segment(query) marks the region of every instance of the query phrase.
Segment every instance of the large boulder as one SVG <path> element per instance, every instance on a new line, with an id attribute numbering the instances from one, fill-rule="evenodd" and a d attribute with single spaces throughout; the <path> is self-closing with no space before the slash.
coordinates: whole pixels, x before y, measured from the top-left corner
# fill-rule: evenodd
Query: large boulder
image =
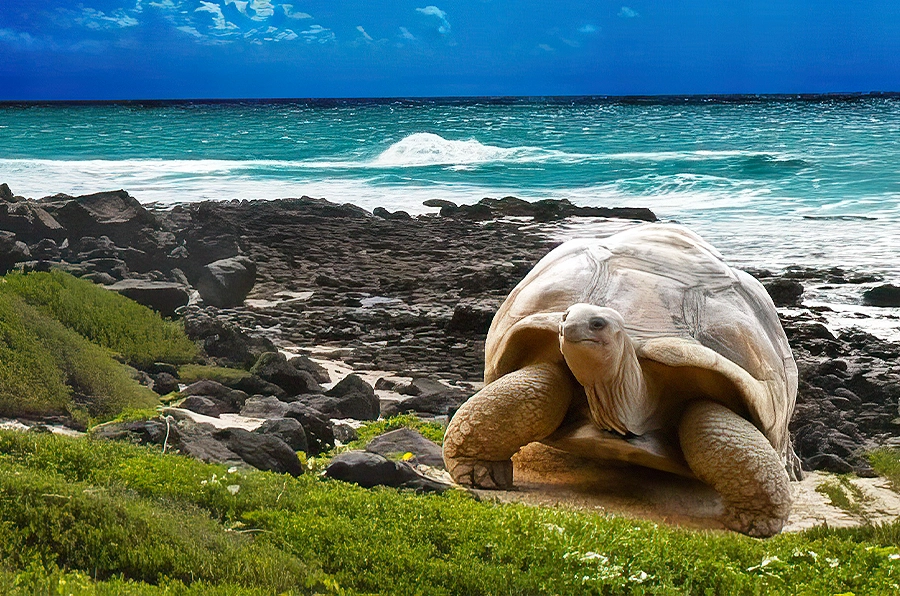
<path id="1" fill-rule="evenodd" d="M 19 240 L 29 243 L 35 243 L 45 238 L 50 238 L 56 241 L 60 241 L 67 237 L 67 232 L 57 220 L 39 205 L 31 201 L 23 201 L 18 203 L 0 202 L 0 229 L 6 230 L 15 233 Z"/>
<path id="2" fill-rule="evenodd" d="M 434 467 L 443 468 L 444 464 L 441 446 L 426 438 L 416 431 L 408 428 L 401 428 L 373 438 L 366 446 L 367 451 L 379 454 L 389 458 L 401 457 L 408 453 L 413 454 L 414 462 Z"/>
<path id="3" fill-rule="evenodd" d="M 349 374 L 332 388 L 324 393 L 324 397 L 329 399 L 321 400 L 321 407 L 325 408 L 324 412 L 336 418 L 351 418 L 359 420 L 377 420 L 380 415 L 380 400 L 376 395 L 373 387 L 356 374 Z"/>
<path id="4" fill-rule="evenodd" d="M 28 248 L 25 243 L 17 240 L 15 234 L 11 232 L 0 230 L 0 275 L 4 274 L 13 269 L 16 263 L 31 260 L 31 255 Z"/>
<path id="5" fill-rule="evenodd" d="M 239 428 L 227 428 L 213 432 L 213 437 L 221 442 L 231 451 L 239 455 L 243 461 L 260 470 L 291 474 L 293 476 L 300 476 L 303 472 L 303 468 L 295 451 L 281 439 L 273 434 L 255 433 Z"/>
<path id="6" fill-rule="evenodd" d="M 452 416 L 456 411 L 469 396 L 467 392 L 446 386 L 439 382 L 428 378 L 419 378 L 414 380 L 407 386 L 400 386 L 395 389 L 400 393 L 413 396 L 403 400 L 386 405 L 383 411 L 384 417 L 413 412 L 427 414 Z"/>
<path id="7" fill-rule="evenodd" d="M 863 303 L 870 306 L 887 307 L 900 307 L 900 287 L 892 284 L 885 284 L 866 290 L 863 294 Z"/>
<path id="8" fill-rule="evenodd" d="M 377 486 L 384 486 L 414 489 L 419 492 L 442 492 L 447 490 L 450 486 L 419 474 L 412 466 L 405 462 L 395 462 L 375 453 L 363 451 L 350 451 L 338 455 L 331 460 L 324 473 L 324 477 L 357 484 L 365 488 L 371 488 Z"/>
<path id="9" fill-rule="evenodd" d="M 305 431 L 298 420 L 291 418 L 275 418 L 266 420 L 262 425 L 253 431 L 258 434 L 270 434 L 279 438 L 287 444 L 295 451 L 308 452 L 308 442 Z"/>
<path id="10" fill-rule="evenodd" d="M 270 383 L 280 386 L 288 395 L 296 395 L 321 391 L 320 387 L 313 376 L 308 372 L 300 370 L 288 363 L 286 357 L 278 352 L 268 352 L 262 354 L 252 368 L 251 373 Z"/>
<path id="11" fill-rule="evenodd" d="M 160 225 L 156 217 L 142 206 L 124 190 L 90 194 L 78 197 L 56 196 L 40 200 L 41 206 L 54 217 L 57 222 L 65 228 L 70 241 L 85 236 L 106 236 L 121 245 L 133 247 L 138 244 L 142 244 L 148 234 L 148 229 L 159 229 Z"/>
<path id="12" fill-rule="evenodd" d="M 108 289 L 115 291 L 135 301 L 156 311 L 165 316 L 174 316 L 177 309 L 188 304 L 190 295 L 187 288 L 180 284 L 171 282 L 152 281 L 133 279 L 126 279 L 109 286 Z"/>
<path id="13" fill-rule="evenodd" d="M 256 263 L 247 256 L 237 256 L 230 258 L 222 259 L 208 264 L 201 271 L 195 285 L 205 303 L 211 305 L 219 307 L 229 307 L 240 306 L 255 284 L 256 276 Z"/>

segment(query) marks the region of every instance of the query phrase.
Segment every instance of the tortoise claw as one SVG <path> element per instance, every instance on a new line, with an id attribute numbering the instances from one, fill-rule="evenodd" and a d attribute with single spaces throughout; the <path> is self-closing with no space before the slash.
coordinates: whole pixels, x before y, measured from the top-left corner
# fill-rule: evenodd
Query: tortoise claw
<path id="1" fill-rule="evenodd" d="M 513 466 L 511 460 L 499 461 L 489 461 L 466 458 L 458 458 L 447 462 L 449 472 L 455 481 L 462 485 L 485 489 L 510 490 L 513 486 Z"/>

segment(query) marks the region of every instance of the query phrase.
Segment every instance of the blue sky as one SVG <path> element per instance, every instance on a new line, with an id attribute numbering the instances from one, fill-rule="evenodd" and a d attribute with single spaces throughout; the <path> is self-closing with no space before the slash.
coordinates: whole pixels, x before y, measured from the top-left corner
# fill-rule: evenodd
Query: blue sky
<path id="1" fill-rule="evenodd" d="M 0 0 L 0 99 L 105 99 L 282 97 L 386 97 L 409 96 L 754 93 L 900 91 L 900 3 L 895 0 L 759 0 L 754 1 L 692 0 L 669 1 L 469 0 L 87 0 L 81 3 L 52 0 Z"/>

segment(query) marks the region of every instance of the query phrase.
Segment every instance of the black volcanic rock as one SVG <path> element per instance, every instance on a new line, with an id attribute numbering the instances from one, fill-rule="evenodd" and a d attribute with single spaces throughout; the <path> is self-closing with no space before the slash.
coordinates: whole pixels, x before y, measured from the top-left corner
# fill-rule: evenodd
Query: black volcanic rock
<path id="1" fill-rule="evenodd" d="M 121 294 L 168 317 L 174 316 L 177 309 L 188 304 L 189 298 L 189 293 L 187 288 L 178 283 L 132 279 L 125 279 L 107 287 Z"/>
<path id="2" fill-rule="evenodd" d="M 900 307 L 900 287 L 892 284 L 884 284 L 868 290 L 863 293 L 863 303 L 870 306 L 887 307 Z"/>
<path id="3" fill-rule="evenodd" d="M 223 259 L 210 263 L 203 267 L 195 285 L 205 303 L 219 307 L 231 307 L 241 305 L 255 284 L 257 270 L 255 262 L 247 256 L 237 256 L 231 258 Z"/>

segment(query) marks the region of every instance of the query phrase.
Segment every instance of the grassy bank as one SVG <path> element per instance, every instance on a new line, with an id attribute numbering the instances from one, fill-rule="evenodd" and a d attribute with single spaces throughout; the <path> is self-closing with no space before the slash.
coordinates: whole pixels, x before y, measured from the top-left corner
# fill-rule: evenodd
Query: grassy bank
<path id="1" fill-rule="evenodd" d="M 134 380 L 133 371 L 122 363 L 143 366 L 158 361 L 181 363 L 196 358 L 197 349 L 185 335 L 179 324 L 162 319 L 158 314 L 124 297 L 84 280 L 57 271 L 52 273 L 10 274 L 0 278 L 0 416 L 37 417 L 56 414 L 67 415 L 83 421 L 108 419 L 127 408 L 145 408 L 157 403 L 157 395 Z"/>
<path id="2" fill-rule="evenodd" d="M 369 490 L 308 475 L 297 479 L 263 472 L 237 472 L 140 447 L 27 433 L 0 432 L 0 593 L 101 594 L 263 594 L 286 593 L 487 594 L 893 594 L 900 589 L 900 524 L 851 530 L 818 529 L 762 541 L 728 533 L 691 531 L 600 515 L 534 507 L 477 502 L 462 492 L 429 497 L 389 489 Z"/>

